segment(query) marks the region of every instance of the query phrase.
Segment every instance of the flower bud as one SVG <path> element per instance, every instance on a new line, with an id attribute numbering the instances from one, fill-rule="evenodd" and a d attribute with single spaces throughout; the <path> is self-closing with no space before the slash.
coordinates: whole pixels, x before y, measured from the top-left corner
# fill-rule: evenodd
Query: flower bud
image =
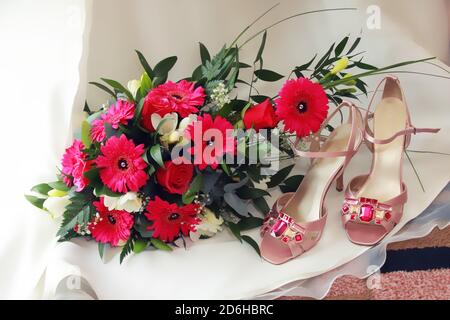
<path id="1" fill-rule="evenodd" d="M 331 73 L 335 75 L 336 74 L 344 70 L 348 67 L 349 63 L 349 59 L 346 56 L 337 61 L 337 62 L 331 71 Z"/>

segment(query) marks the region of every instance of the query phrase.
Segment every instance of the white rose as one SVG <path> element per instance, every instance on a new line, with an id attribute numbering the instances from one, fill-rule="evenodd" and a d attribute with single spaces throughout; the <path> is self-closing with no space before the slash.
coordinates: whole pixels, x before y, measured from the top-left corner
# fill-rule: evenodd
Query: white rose
<path id="1" fill-rule="evenodd" d="M 131 213 L 133 212 L 137 212 L 141 209 L 142 205 L 142 200 L 137 193 L 133 192 L 129 192 L 119 197 L 104 196 L 104 203 L 106 207 L 110 210 L 124 210 Z"/>

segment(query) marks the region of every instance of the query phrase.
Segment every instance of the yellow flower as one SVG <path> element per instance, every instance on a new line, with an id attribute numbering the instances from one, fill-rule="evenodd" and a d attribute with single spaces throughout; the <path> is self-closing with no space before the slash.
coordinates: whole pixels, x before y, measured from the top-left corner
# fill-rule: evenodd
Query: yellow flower
<path id="1" fill-rule="evenodd" d="M 331 71 L 331 74 L 335 74 L 334 75 L 344 70 L 348 67 L 349 63 L 349 59 L 346 56 L 337 61 L 337 62 Z"/>

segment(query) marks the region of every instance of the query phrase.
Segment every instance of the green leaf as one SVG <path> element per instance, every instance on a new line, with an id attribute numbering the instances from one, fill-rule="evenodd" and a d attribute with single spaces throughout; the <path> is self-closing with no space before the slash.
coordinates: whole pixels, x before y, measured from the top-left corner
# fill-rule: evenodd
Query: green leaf
<path id="1" fill-rule="evenodd" d="M 328 60 L 330 56 L 332 51 L 333 51 L 335 44 L 334 42 L 325 54 L 324 54 L 318 62 L 315 67 L 316 71 L 321 69 L 322 68 L 324 63 Z"/>
<path id="2" fill-rule="evenodd" d="M 211 59 L 209 52 L 205 45 L 203 43 L 199 42 L 200 51 L 200 55 L 202 63 L 203 64 L 207 63 L 206 62 L 206 61 L 210 61 Z"/>
<path id="3" fill-rule="evenodd" d="M 351 54 L 357 47 L 359 44 L 361 40 L 361 37 L 358 37 L 354 42 L 351 47 L 347 53 L 347 55 Z"/>
<path id="4" fill-rule="evenodd" d="M 77 193 L 72 197 L 70 199 L 71 203 L 66 206 L 66 210 L 63 215 L 63 220 L 57 235 L 63 237 L 77 224 L 82 224 L 86 223 L 90 220 L 92 215 L 94 211 L 92 205 L 92 201 L 94 198 L 93 194 L 89 193 Z"/>
<path id="5" fill-rule="evenodd" d="M 378 68 L 372 65 L 365 63 L 361 62 L 357 62 L 357 61 L 353 63 L 359 68 L 365 70 L 377 70 Z"/>
<path id="6" fill-rule="evenodd" d="M 139 123 L 141 117 L 143 106 L 145 101 L 144 97 L 143 99 L 141 99 L 137 105 L 136 110 L 135 108 L 134 119 L 135 123 Z"/>
<path id="7" fill-rule="evenodd" d="M 135 50 L 137 54 L 141 64 L 146 72 L 150 79 L 153 79 L 155 75 L 152 69 L 148 63 L 144 56 L 140 51 L 136 50 Z"/>
<path id="8" fill-rule="evenodd" d="M 253 249 L 257 252 L 260 257 L 261 255 L 260 250 L 258 245 L 256 241 L 252 238 L 251 237 L 246 235 L 242 235 L 242 240 L 243 240 L 249 244 L 249 245 L 253 247 Z"/>
<path id="9" fill-rule="evenodd" d="M 144 72 L 141 77 L 140 82 L 141 80 L 140 92 L 142 97 L 145 97 L 152 87 L 152 82 L 150 78 L 147 73 L 148 72 Z"/>
<path id="10" fill-rule="evenodd" d="M 61 191 L 66 191 L 66 192 L 70 190 L 70 189 L 64 182 L 60 181 L 55 181 L 47 184 L 53 189 L 55 189 Z"/>
<path id="11" fill-rule="evenodd" d="M 237 239 L 242 243 L 242 238 L 238 225 L 233 223 L 229 223 L 228 226 L 230 230 Z"/>
<path id="12" fill-rule="evenodd" d="M 242 199 L 246 200 L 250 199 L 254 199 L 266 196 L 270 196 L 270 194 L 266 191 L 261 189 L 253 188 L 247 186 L 243 186 L 243 187 L 237 190 L 237 195 Z"/>
<path id="13" fill-rule="evenodd" d="M 133 96 L 128 89 L 127 89 L 121 84 L 117 81 L 111 79 L 101 78 L 101 80 L 108 84 L 118 91 L 124 93 L 130 101 L 134 101 L 134 97 Z"/>
<path id="14" fill-rule="evenodd" d="M 168 251 L 172 251 L 173 250 L 172 247 L 171 247 L 162 241 L 158 239 L 155 238 L 151 238 L 150 241 L 152 245 L 156 248 L 160 250 Z"/>
<path id="15" fill-rule="evenodd" d="M 263 223 L 263 219 L 255 217 L 250 217 L 246 218 L 242 218 L 237 224 L 238 227 L 240 231 L 245 231 L 260 227 Z"/>
<path id="16" fill-rule="evenodd" d="M 308 69 L 314 61 L 316 59 L 317 55 L 317 53 L 311 60 L 306 63 L 295 68 L 296 72 L 297 70 L 301 72 L 302 71 L 304 71 Z"/>
<path id="17" fill-rule="evenodd" d="M 349 37 L 347 36 L 337 45 L 334 52 L 336 57 L 340 56 L 347 44 L 349 39 Z"/>
<path id="18" fill-rule="evenodd" d="M 99 197 L 105 195 L 111 197 L 119 197 L 123 195 L 122 193 L 118 193 L 113 191 L 106 186 L 104 185 L 100 186 L 102 187 L 96 188 L 95 189 L 95 195 Z"/>
<path id="19" fill-rule="evenodd" d="M 161 147 L 159 144 L 156 144 L 151 147 L 149 151 L 151 156 L 160 167 L 164 167 L 164 163 L 162 158 Z"/>
<path id="20" fill-rule="evenodd" d="M 268 188 L 272 188 L 278 185 L 286 179 L 286 178 L 290 173 L 294 167 L 296 165 L 291 165 L 289 166 L 284 168 L 280 170 L 274 175 L 272 176 L 270 180 L 267 184 Z"/>
<path id="21" fill-rule="evenodd" d="M 298 175 L 290 177 L 289 178 L 285 180 L 283 185 L 279 185 L 280 190 L 284 193 L 291 192 L 293 192 L 297 190 L 300 184 L 304 177 L 303 175 Z"/>
<path id="22" fill-rule="evenodd" d="M 103 259 L 104 254 L 105 250 L 106 244 L 99 242 L 98 243 L 98 249 L 100 258 Z"/>
<path id="23" fill-rule="evenodd" d="M 263 95 L 255 95 L 251 96 L 251 98 L 255 103 L 259 103 L 258 104 L 263 102 L 268 99 L 270 100 L 270 97 Z"/>
<path id="24" fill-rule="evenodd" d="M 53 188 L 48 185 L 49 184 L 43 183 L 41 184 L 35 185 L 31 190 L 31 191 L 39 193 L 43 195 L 47 195 L 49 191 L 53 189 Z"/>
<path id="25" fill-rule="evenodd" d="M 273 71 L 266 69 L 259 69 L 254 72 L 255 76 L 259 79 L 268 82 L 274 82 L 279 80 L 283 78 L 284 76 Z"/>
<path id="26" fill-rule="evenodd" d="M 112 96 L 112 97 L 117 98 L 117 97 L 116 93 L 104 85 L 100 83 L 96 82 L 89 82 L 89 84 L 93 85 L 103 90 Z"/>
<path id="27" fill-rule="evenodd" d="M 267 35 L 267 31 L 268 30 L 264 31 L 261 42 L 258 52 L 255 59 L 254 63 L 258 63 L 256 62 L 261 61 L 261 68 L 262 66 L 262 55 L 265 47 Z"/>
<path id="28" fill-rule="evenodd" d="M 90 109 L 90 108 L 86 100 L 83 108 L 83 111 L 87 113 L 88 115 L 92 115 L 93 113 Z"/>
<path id="29" fill-rule="evenodd" d="M 192 181 L 190 185 L 188 190 L 182 195 L 182 202 L 185 204 L 190 204 L 194 200 L 195 196 L 201 189 L 203 182 L 203 175 L 201 174 L 197 174 Z"/>
<path id="30" fill-rule="evenodd" d="M 252 200 L 255 207 L 261 214 L 266 215 L 270 211 L 270 207 L 268 206 L 267 202 L 264 198 L 260 197 L 262 198 L 257 198 Z"/>
<path id="31" fill-rule="evenodd" d="M 225 173 L 226 175 L 231 176 L 231 172 L 227 164 L 223 162 L 223 163 L 220 164 L 222 169 Z"/>
<path id="32" fill-rule="evenodd" d="M 133 252 L 137 254 L 143 251 L 148 247 L 149 243 L 147 241 L 141 240 L 137 240 L 134 244 Z"/>
<path id="33" fill-rule="evenodd" d="M 161 78 L 167 77 L 167 75 L 171 69 L 172 69 L 175 64 L 177 60 L 177 56 L 172 56 L 167 58 L 166 58 L 161 61 L 156 65 L 154 69 L 154 73 L 156 77 Z"/>
<path id="34" fill-rule="evenodd" d="M 88 121 L 84 120 L 81 124 L 81 139 L 85 147 L 88 148 L 91 146 L 92 142 L 90 133 L 91 129 L 91 126 Z"/>
<path id="35" fill-rule="evenodd" d="M 43 209 L 43 204 L 46 199 L 42 198 L 40 198 L 33 196 L 29 195 L 25 195 L 25 197 L 31 204 L 40 209 Z"/>

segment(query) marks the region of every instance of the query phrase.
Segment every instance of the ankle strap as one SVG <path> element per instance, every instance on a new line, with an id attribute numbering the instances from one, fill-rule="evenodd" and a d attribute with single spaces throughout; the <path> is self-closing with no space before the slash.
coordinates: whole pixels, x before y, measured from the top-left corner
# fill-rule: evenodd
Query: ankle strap
<path id="1" fill-rule="evenodd" d="M 409 145 L 411 139 L 411 135 L 414 135 L 418 133 L 436 133 L 441 130 L 437 128 L 417 128 L 411 124 L 411 119 L 408 107 L 406 103 L 403 91 L 400 85 L 400 81 L 396 77 L 392 76 L 387 76 L 381 80 L 377 86 L 374 93 L 371 98 L 368 106 L 364 120 L 364 137 L 365 141 L 369 143 L 368 146 L 371 151 L 373 151 L 373 144 L 387 144 L 393 141 L 400 136 L 405 136 L 405 148 Z M 394 81 L 398 87 L 400 97 L 401 101 L 405 104 L 407 112 L 407 121 L 405 129 L 399 131 L 390 137 L 385 139 L 376 139 L 369 125 L 369 119 L 373 118 L 374 114 L 370 112 L 376 95 L 380 88 L 383 83 L 388 84 L 388 80 L 390 81 Z M 383 94 L 386 92 L 386 86 L 384 87 Z"/>
<path id="2" fill-rule="evenodd" d="M 376 144 L 387 144 L 391 142 L 400 136 L 409 136 L 413 134 L 422 133 L 437 133 L 441 130 L 438 128 L 417 128 L 413 126 L 409 126 L 408 128 L 399 131 L 392 136 L 386 139 L 377 139 L 372 136 L 367 129 L 366 131 L 365 129 L 364 136 L 365 140 L 371 143 Z"/>

